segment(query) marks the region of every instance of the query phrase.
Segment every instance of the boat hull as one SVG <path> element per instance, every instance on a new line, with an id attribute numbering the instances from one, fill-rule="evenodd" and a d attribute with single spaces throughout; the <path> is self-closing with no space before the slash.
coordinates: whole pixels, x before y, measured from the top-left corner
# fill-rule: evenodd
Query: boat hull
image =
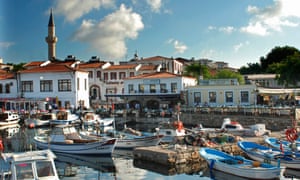
<path id="1" fill-rule="evenodd" d="M 117 139 L 116 147 L 114 148 L 119 149 L 132 149 L 136 147 L 147 146 L 155 146 L 159 144 L 161 140 L 162 136 L 147 136 L 143 137 L 139 137 L 131 139 Z"/>
<path id="2" fill-rule="evenodd" d="M 38 149 L 50 149 L 55 152 L 69 153 L 73 154 L 92 155 L 110 155 L 112 154 L 116 144 L 116 139 L 112 139 L 105 141 L 99 141 L 87 143 L 53 143 L 55 142 L 49 143 L 45 138 L 41 138 L 36 136 L 35 138 L 34 136 L 34 141 Z"/>
<path id="3" fill-rule="evenodd" d="M 205 158 L 208 164 L 210 169 L 213 169 L 237 176 L 242 177 L 253 179 L 272 179 L 279 178 L 281 174 L 281 172 L 284 168 L 277 167 L 272 165 L 263 163 L 259 164 L 259 167 L 254 167 L 253 165 L 253 161 L 245 159 L 245 158 L 240 159 L 241 157 L 237 159 L 235 157 L 217 150 L 208 148 L 201 148 L 199 152 L 201 156 Z M 232 161 L 237 161 L 237 163 L 228 163 Z"/>
<path id="4" fill-rule="evenodd" d="M 281 164 L 280 165 L 285 167 L 288 168 L 300 170 L 300 155 L 299 153 L 287 154 L 289 153 L 281 154 L 283 153 L 279 150 L 254 143 L 254 142 L 253 142 L 242 141 L 238 142 L 238 145 L 242 151 L 246 153 L 251 159 L 262 162 L 268 162 L 276 166 L 279 162 Z M 296 157 L 292 159 L 292 155 Z"/>

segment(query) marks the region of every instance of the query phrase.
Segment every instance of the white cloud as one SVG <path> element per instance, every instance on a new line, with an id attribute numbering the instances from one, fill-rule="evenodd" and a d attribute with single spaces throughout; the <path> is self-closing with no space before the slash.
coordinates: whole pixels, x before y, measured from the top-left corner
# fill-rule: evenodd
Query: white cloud
<path id="1" fill-rule="evenodd" d="M 142 18 L 139 14 L 132 12 L 132 9 L 127 9 L 123 3 L 120 7 L 120 9 L 111 14 L 107 15 L 101 22 L 96 22 L 92 20 L 84 20 L 82 23 L 80 28 L 73 34 L 73 39 L 76 40 L 88 43 L 91 47 L 91 48 L 96 50 L 100 53 L 107 58 L 120 58 L 126 55 L 127 48 L 125 43 L 126 39 L 134 39 L 138 37 L 138 32 L 144 28 L 144 25 L 142 21 Z"/>
<path id="2" fill-rule="evenodd" d="M 242 42 L 233 46 L 234 52 L 238 52 L 240 49 L 249 44 L 249 41 L 247 41 L 243 43 L 244 42 Z"/>
<path id="3" fill-rule="evenodd" d="M 247 26 L 243 27 L 241 27 L 241 31 L 244 32 L 257 35 L 264 36 L 268 35 L 272 32 L 275 31 L 280 32 L 282 29 L 282 27 L 295 27 L 299 25 L 300 11 L 296 8 L 300 6 L 300 1 L 298 0 L 274 0 L 272 5 L 267 7 L 261 8 L 254 6 L 248 6 L 247 11 L 250 14 L 254 16 L 250 19 L 250 20 Z"/>
<path id="4" fill-rule="evenodd" d="M 172 44 L 175 50 L 175 53 L 180 53 L 180 54 L 184 53 L 187 49 L 188 47 L 184 44 L 183 43 L 178 41 L 178 40 L 171 39 L 167 42 L 170 44 Z"/>
<path id="5" fill-rule="evenodd" d="M 12 42 L 0 42 L 0 48 L 5 48 L 5 49 L 9 48 L 9 47 L 14 45 L 16 43 Z"/>
<path id="6" fill-rule="evenodd" d="M 224 32 L 230 34 L 234 31 L 235 31 L 235 28 L 231 26 L 226 26 L 228 27 L 223 27 L 219 28 L 219 31 Z"/>
<path id="7" fill-rule="evenodd" d="M 56 0 L 54 4 L 54 8 L 55 14 L 61 15 L 65 16 L 66 21 L 71 22 L 72 22 L 93 10 L 98 9 L 103 6 L 104 7 L 113 7 L 114 5 L 114 0 Z"/>
<path id="8" fill-rule="evenodd" d="M 162 4 L 161 0 L 147 0 L 147 4 L 150 5 L 152 11 L 157 13 L 158 12 L 159 12 L 162 5 Z"/>

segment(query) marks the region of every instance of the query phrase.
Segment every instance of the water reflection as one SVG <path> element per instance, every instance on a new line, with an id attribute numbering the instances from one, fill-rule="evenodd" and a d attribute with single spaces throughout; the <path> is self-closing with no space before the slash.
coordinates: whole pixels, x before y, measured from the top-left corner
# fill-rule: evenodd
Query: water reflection
<path id="1" fill-rule="evenodd" d="M 103 157 L 66 154 L 67 153 L 55 153 L 57 157 L 55 161 L 59 175 L 61 179 L 116 179 L 121 180 L 134 179 L 138 180 L 143 179 L 170 179 L 174 180 L 185 179 L 191 180 L 192 179 L 223 179 L 243 179 L 223 172 L 215 171 L 210 172 L 207 168 L 205 163 L 197 163 L 189 165 L 180 165 L 168 167 L 153 163 L 154 162 L 147 162 L 133 159 L 132 151 L 126 150 L 116 150 L 112 157 Z M 4 147 L 4 152 L 18 152 L 32 150 L 36 150 L 35 144 L 33 142 L 33 137 L 37 134 L 44 134 L 48 132 L 49 128 L 30 129 L 20 126 L 14 127 L 0 128 L 0 137 L 2 138 Z M 287 170 L 285 176 L 288 177 L 299 177 L 299 171 Z"/>

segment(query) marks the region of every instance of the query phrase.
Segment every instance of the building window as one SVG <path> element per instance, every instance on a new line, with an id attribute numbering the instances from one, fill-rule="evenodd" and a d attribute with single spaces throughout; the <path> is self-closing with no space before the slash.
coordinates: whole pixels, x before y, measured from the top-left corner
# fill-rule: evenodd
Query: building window
<path id="1" fill-rule="evenodd" d="M 144 84 L 139 84 L 139 93 L 144 93 Z"/>
<path id="2" fill-rule="evenodd" d="M 0 84 L 0 93 L 3 93 L 3 86 L 4 85 Z"/>
<path id="3" fill-rule="evenodd" d="M 111 72 L 110 75 L 110 79 L 112 80 L 116 80 L 117 78 L 117 73 L 115 72 Z"/>
<path id="4" fill-rule="evenodd" d="M 150 84 L 150 93 L 156 93 L 156 88 L 155 84 Z"/>
<path id="5" fill-rule="evenodd" d="M 93 71 L 89 71 L 88 77 L 91 78 L 93 78 Z"/>
<path id="6" fill-rule="evenodd" d="M 166 84 L 160 84 L 160 93 L 167 93 L 167 91 Z"/>
<path id="7" fill-rule="evenodd" d="M 171 92 L 173 93 L 177 93 L 177 83 L 171 83 Z"/>
<path id="8" fill-rule="evenodd" d="M 65 79 L 61 80 L 58 80 L 58 91 L 71 91 L 71 80 L 69 79 Z"/>
<path id="9" fill-rule="evenodd" d="M 129 84 L 128 87 L 129 94 L 130 93 L 134 93 L 134 88 L 133 84 Z"/>
<path id="10" fill-rule="evenodd" d="M 226 92 L 225 93 L 225 102 L 228 103 L 233 103 L 233 92 L 232 91 L 228 91 Z"/>
<path id="11" fill-rule="evenodd" d="M 104 73 L 104 80 L 108 80 L 108 73 Z"/>
<path id="12" fill-rule="evenodd" d="M 33 92 L 33 81 L 23 81 L 21 82 L 22 86 L 22 92 Z"/>
<path id="13" fill-rule="evenodd" d="M 120 72 L 119 74 L 119 78 L 120 80 L 125 78 L 125 72 Z"/>
<path id="14" fill-rule="evenodd" d="M 241 91 L 241 103 L 249 103 L 249 92 L 247 91 Z"/>
<path id="15" fill-rule="evenodd" d="M 209 92 L 209 103 L 216 103 L 216 92 Z"/>
<path id="16" fill-rule="evenodd" d="M 194 92 L 194 101 L 195 105 L 200 105 L 201 101 L 201 92 Z"/>
<path id="17" fill-rule="evenodd" d="M 130 72 L 129 76 L 132 77 L 134 76 L 134 72 Z"/>
<path id="18" fill-rule="evenodd" d="M 97 71 L 97 78 L 100 78 L 101 80 L 101 71 Z"/>
<path id="19" fill-rule="evenodd" d="M 10 93 L 10 84 L 6 84 L 5 87 L 5 93 Z"/>
<path id="20" fill-rule="evenodd" d="M 86 92 L 87 88 L 87 79 L 84 79 L 84 89 Z"/>
<path id="21" fill-rule="evenodd" d="M 52 80 L 41 80 L 40 83 L 40 92 L 52 92 L 53 90 L 53 84 Z"/>

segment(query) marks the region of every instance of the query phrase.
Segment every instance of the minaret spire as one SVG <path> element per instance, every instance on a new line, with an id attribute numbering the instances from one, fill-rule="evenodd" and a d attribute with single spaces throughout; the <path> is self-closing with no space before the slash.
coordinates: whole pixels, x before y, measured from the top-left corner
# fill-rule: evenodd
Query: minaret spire
<path id="1" fill-rule="evenodd" d="M 52 8 L 51 8 L 49 20 L 48 27 L 48 35 L 45 39 L 48 44 L 48 59 L 50 60 L 56 57 L 56 43 L 58 40 L 58 39 L 55 35 L 55 27 L 53 15 Z"/>

